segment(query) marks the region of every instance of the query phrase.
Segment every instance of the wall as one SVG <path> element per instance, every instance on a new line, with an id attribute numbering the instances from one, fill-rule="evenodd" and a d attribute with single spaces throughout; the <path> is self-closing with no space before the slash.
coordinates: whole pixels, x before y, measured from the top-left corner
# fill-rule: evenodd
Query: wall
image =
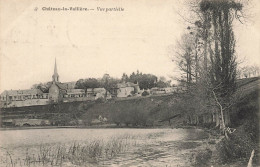
<path id="1" fill-rule="evenodd" d="M 28 106 L 43 105 L 49 104 L 49 99 L 27 99 L 29 100 L 19 101 L 13 101 L 9 103 L 6 104 L 8 105 L 3 105 L 5 104 L 1 102 L 1 107 L 19 107 Z"/>
<path id="2" fill-rule="evenodd" d="M 130 93 L 135 90 L 134 89 L 133 87 L 126 87 L 124 88 L 119 88 L 117 93 L 117 97 L 126 97 L 132 94 Z"/>
<path id="3" fill-rule="evenodd" d="M 40 119 L 14 119 L 13 122 L 14 125 L 17 126 L 24 126 L 25 124 L 33 126 L 48 125 L 50 125 L 50 122 L 48 120 Z"/>
<path id="4" fill-rule="evenodd" d="M 49 89 L 49 98 L 55 102 L 58 102 L 59 98 L 60 94 L 59 96 L 59 89 L 57 85 L 56 84 L 52 84 L 50 88 Z"/>
<path id="5" fill-rule="evenodd" d="M 64 103 L 68 102 L 81 101 L 91 101 L 95 100 L 95 99 L 94 95 L 93 97 L 85 97 L 71 98 L 63 98 L 63 102 L 66 102 Z"/>

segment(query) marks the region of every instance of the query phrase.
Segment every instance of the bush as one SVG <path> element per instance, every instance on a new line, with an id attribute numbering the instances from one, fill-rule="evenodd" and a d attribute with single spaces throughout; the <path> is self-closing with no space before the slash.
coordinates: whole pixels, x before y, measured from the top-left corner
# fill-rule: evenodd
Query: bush
<path id="1" fill-rule="evenodd" d="M 150 94 L 146 91 L 145 90 L 142 94 L 142 96 L 146 96 Z"/>
<path id="2" fill-rule="evenodd" d="M 201 150 L 193 155 L 193 165 L 197 167 L 204 167 L 209 166 L 208 164 L 210 160 L 212 155 L 212 151 L 210 149 L 206 148 L 207 149 Z"/>
<path id="3" fill-rule="evenodd" d="M 102 97 L 101 97 L 97 99 L 96 98 L 96 103 L 104 103 L 105 101 L 106 100 Z"/>
<path id="4" fill-rule="evenodd" d="M 222 139 L 216 146 L 218 158 L 218 161 L 223 164 L 225 163 L 229 163 L 237 160 L 241 160 L 245 162 L 247 162 L 250 157 L 251 153 L 253 149 L 257 150 L 258 146 L 257 145 L 252 139 L 252 135 L 246 132 L 240 127 L 237 131 L 230 135 L 230 140 L 228 140 L 225 138 Z"/>

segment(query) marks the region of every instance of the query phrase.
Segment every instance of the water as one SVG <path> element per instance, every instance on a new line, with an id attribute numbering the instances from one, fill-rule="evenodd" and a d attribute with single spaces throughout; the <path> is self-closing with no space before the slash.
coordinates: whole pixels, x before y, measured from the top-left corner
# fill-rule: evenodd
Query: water
<path id="1" fill-rule="evenodd" d="M 74 143 L 81 143 L 98 140 L 107 141 L 113 138 L 123 136 L 131 136 L 131 141 L 135 143 L 126 151 L 110 159 L 106 159 L 96 162 L 94 166 L 190 166 L 189 157 L 194 148 L 198 147 L 203 144 L 203 139 L 207 138 L 207 134 L 198 129 L 85 129 L 68 128 L 64 129 L 37 129 L 15 130 L 8 130 L 0 131 L 0 145 L 1 149 L 0 162 L 5 167 L 8 160 L 7 150 L 12 157 L 12 159 L 24 159 L 25 157 L 26 151 L 32 153 L 36 153 L 42 145 L 47 146 L 64 145 L 71 145 Z M 67 163 L 65 166 L 75 166 Z M 22 164 L 18 165 L 16 166 L 24 166 Z"/>

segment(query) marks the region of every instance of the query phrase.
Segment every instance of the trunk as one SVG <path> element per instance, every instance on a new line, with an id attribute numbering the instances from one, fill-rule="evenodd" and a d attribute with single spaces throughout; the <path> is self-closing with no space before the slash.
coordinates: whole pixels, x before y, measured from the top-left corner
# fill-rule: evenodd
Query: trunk
<path id="1" fill-rule="evenodd" d="M 198 56 L 197 49 L 198 37 L 196 37 L 195 45 L 196 43 L 195 50 L 195 81 L 197 84 L 198 78 Z"/>
<path id="2" fill-rule="evenodd" d="M 187 76 L 186 77 L 187 83 L 189 83 L 189 74 L 188 61 L 187 62 Z M 189 85 L 190 84 L 188 84 L 188 85 Z"/>
<path id="3" fill-rule="evenodd" d="M 203 124 L 207 123 L 206 122 L 206 115 L 204 113 L 202 116 L 203 120 Z"/>
<path id="4" fill-rule="evenodd" d="M 208 22 L 207 13 L 205 13 L 204 16 L 204 30 L 203 34 L 204 40 L 204 70 L 207 71 L 207 51 L 208 45 L 207 47 L 208 42 L 207 38 L 208 40 L 208 30 L 207 26 Z"/>
<path id="5" fill-rule="evenodd" d="M 225 121 L 225 125 L 228 125 L 226 126 L 230 125 L 230 116 L 229 111 L 225 111 L 224 113 Z"/>
<path id="6" fill-rule="evenodd" d="M 218 98 L 217 98 L 215 93 L 214 90 L 212 92 L 214 96 L 216 102 L 219 107 L 221 116 L 220 127 L 220 129 L 224 131 L 226 129 L 224 117 L 223 111 L 223 107 L 222 106 L 218 100 Z"/>
<path id="7" fill-rule="evenodd" d="M 215 117 L 216 115 L 216 127 L 220 126 L 220 121 L 219 117 L 220 119 L 219 113 L 216 113 Z"/>
<path id="8" fill-rule="evenodd" d="M 209 115 L 211 116 L 210 119 L 210 123 L 213 123 L 214 121 L 214 115 L 213 114 Z"/>
<path id="9" fill-rule="evenodd" d="M 247 167 L 253 167 L 253 165 L 252 164 L 255 151 L 253 150 L 251 153 L 251 154 Z"/>
<path id="10" fill-rule="evenodd" d="M 191 124 L 192 122 L 191 116 L 189 114 L 188 116 L 188 124 Z"/>
<path id="11" fill-rule="evenodd" d="M 219 128 L 224 131 L 226 127 L 225 125 L 225 121 L 223 111 L 221 104 L 220 106 L 221 118 L 222 128 Z"/>

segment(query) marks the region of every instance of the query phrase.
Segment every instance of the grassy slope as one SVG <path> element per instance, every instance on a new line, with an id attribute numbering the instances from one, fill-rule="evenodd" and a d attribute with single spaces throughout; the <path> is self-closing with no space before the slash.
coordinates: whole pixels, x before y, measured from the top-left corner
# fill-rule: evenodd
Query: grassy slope
<path id="1" fill-rule="evenodd" d="M 24 118 L 31 118 L 46 119 L 58 121 L 65 125 L 70 121 L 80 119 L 84 121 L 89 122 L 94 119 L 97 119 L 99 115 L 108 119 L 108 123 L 109 122 L 136 124 L 133 120 L 137 120 L 138 125 L 144 125 L 149 122 L 157 122 L 169 116 L 172 116 L 173 112 L 169 114 L 167 105 L 177 96 L 175 95 L 170 95 L 168 96 L 151 96 L 143 98 L 119 100 L 111 100 L 104 102 L 98 101 L 94 102 L 94 101 L 79 102 L 63 103 L 54 105 L 36 106 L 22 107 L 16 108 L 2 109 L 1 114 L 3 119 Z"/>

